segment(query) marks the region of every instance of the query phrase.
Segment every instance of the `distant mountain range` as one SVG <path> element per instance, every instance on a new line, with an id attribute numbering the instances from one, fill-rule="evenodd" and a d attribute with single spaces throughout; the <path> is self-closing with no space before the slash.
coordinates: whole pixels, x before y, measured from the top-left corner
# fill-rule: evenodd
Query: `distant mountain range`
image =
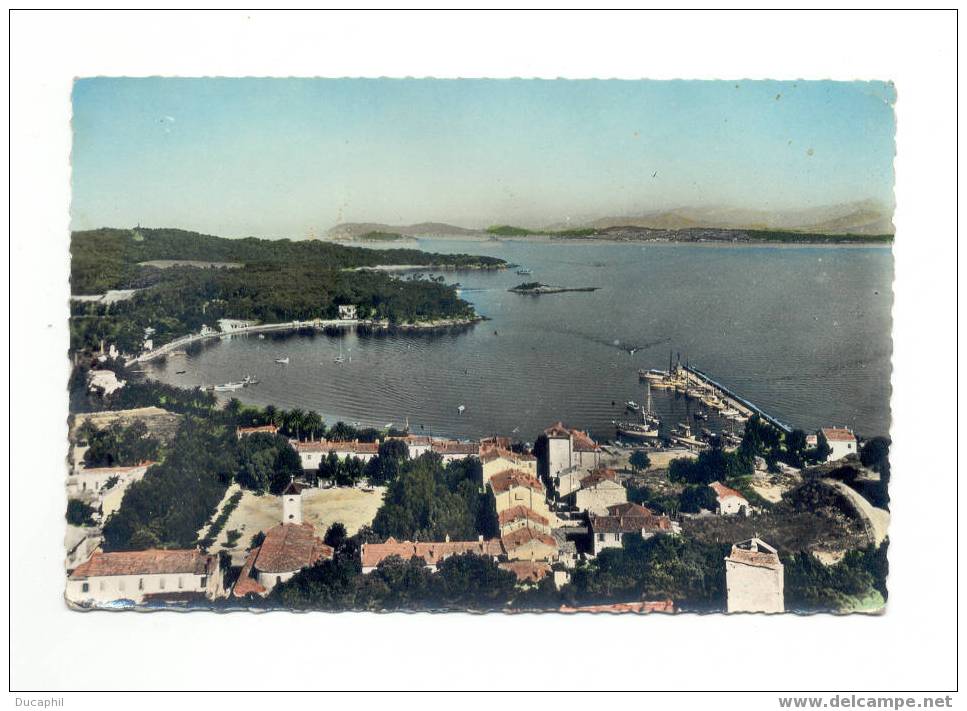
<path id="1" fill-rule="evenodd" d="M 857 202 L 791 211 L 772 211 L 731 208 L 692 208 L 688 207 L 648 212 L 632 215 L 603 217 L 580 224 L 572 222 L 551 226 L 547 229 L 562 229 L 582 227 L 601 229 L 616 227 L 635 227 L 662 230 L 682 230 L 696 228 L 743 229 L 750 230 L 786 230 L 816 234 L 838 234 L 881 235 L 894 233 L 891 213 L 873 201 Z"/>
<path id="2" fill-rule="evenodd" d="M 797 210 L 773 211 L 718 207 L 684 207 L 625 215 L 590 218 L 542 226 L 537 230 L 546 231 L 571 230 L 588 228 L 602 231 L 622 227 L 669 231 L 709 228 L 732 230 L 783 230 L 813 234 L 838 235 L 893 235 L 892 212 L 872 200 L 855 202 Z M 425 222 L 416 224 L 400 226 L 377 223 L 342 223 L 330 229 L 328 235 L 330 239 L 354 239 L 371 232 L 396 233 L 405 236 L 475 235 L 485 233 L 486 229 L 475 229 L 437 222 Z"/>
<path id="3" fill-rule="evenodd" d="M 437 222 L 423 222 L 415 224 L 400 226 L 381 223 L 341 223 L 328 230 L 327 234 L 330 239 L 354 239 L 370 233 L 379 233 L 398 234 L 403 236 L 432 235 L 440 236 L 447 235 L 471 235 L 480 234 L 484 230 L 471 229 L 449 224 Z"/>

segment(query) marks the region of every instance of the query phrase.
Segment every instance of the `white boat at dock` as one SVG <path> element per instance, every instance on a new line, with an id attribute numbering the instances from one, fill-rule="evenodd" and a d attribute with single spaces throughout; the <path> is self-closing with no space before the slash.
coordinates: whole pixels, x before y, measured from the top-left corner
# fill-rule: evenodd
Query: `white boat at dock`
<path id="1" fill-rule="evenodd" d="M 659 434 L 658 424 L 647 422 L 640 423 L 626 422 L 615 422 L 616 431 L 619 436 L 631 439 L 650 441 L 657 441 Z"/>

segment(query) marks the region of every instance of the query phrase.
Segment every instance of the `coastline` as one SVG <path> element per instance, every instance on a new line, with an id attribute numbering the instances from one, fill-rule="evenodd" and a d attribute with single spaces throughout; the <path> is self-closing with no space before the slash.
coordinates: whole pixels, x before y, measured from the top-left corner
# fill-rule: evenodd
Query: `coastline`
<path id="1" fill-rule="evenodd" d="M 412 323 L 396 324 L 387 320 L 367 319 L 318 319 L 307 321 L 297 321 L 259 324 L 240 328 L 227 332 L 216 332 L 201 334 L 188 334 L 140 355 L 125 360 L 125 366 L 148 362 L 167 355 L 172 352 L 190 344 L 216 338 L 272 332 L 281 332 L 305 329 L 311 329 L 321 331 L 332 328 L 349 328 L 363 326 L 385 329 L 414 330 L 429 330 L 469 326 L 485 320 L 484 316 L 476 315 L 466 318 L 437 319 Z"/>

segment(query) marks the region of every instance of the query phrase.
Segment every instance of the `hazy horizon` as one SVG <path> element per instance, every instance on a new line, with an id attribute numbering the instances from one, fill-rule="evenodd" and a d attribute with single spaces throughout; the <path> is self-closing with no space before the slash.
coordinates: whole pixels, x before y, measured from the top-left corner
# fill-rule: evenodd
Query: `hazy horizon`
<path id="1" fill-rule="evenodd" d="M 894 87 L 886 82 L 740 81 L 277 79 L 78 79 L 73 92 L 72 229 L 141 225 L 182 227 L 224 236 L 317 237 L 342 221 L 406 224 L 430 221 L 480 228 L 499 221 L 536 227 L 681 208 L 748 210 L 785 213 L 847 203 L 874 201 L 889 214 L 893 209 Z"/>

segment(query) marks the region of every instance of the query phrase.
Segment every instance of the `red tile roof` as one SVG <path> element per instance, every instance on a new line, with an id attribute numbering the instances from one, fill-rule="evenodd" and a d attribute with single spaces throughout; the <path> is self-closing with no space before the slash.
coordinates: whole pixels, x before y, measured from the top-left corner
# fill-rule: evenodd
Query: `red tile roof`
<path id="1" fill-rule="evenodd" d="M 293 448 L 298 452 L 346 452 L 359 454 L 362 453 L 377 454 L 379 449 L 379 442 L 339 441 L 334 441 L 320 440 L 316 441 L 301 442 L 299 441 L 291 441 Z"/>
<path id="2" fill-rule="evenodd" d="M 239 597 L 243 597 L 248 594 L 262 595 L 267 591 L 258 581 L 254 575 L 253 571 L 254 563 L 259 553 L 259 548 L 255 548 L 250 551 L 242 568 L 238 579 L 233 588 L 233 595 Z"/>
<path id="3" fill-rule="evenodd" d="M 386 542 L 378 544 L 363 544 L 360 551 L 361 565 L 365 568 L 376 567 L 381 561 L 394 555 L 406 560 L 416 557 L 423 559 L 426 564 L 436 566 L 449 556 L 470 553 L 490 557 L 498 557 L 504 553 L 499 539 L 468 541 L 419 542 L 397 541 L 391 537 Z"/>
<path id="4" fill-rule="evenodd" d="M 633 516 L 646 517 L 655 516 L 654 512 L 642 505 L 629 502 L 615 504 L 607 507 L 610 516 Z"/>
<path id="5" fill-rule="evenodd" d="M 856 440 L 855 435 L 850 430 L 843 428 L 822 428 L 821 431 L 825 438 L 829 441 L 855 442 Z"/>
<path id="6" fill-rule="evenodd" d="M 645 531 L 656 532 L 671 531 L 673 528 L 671 520 L 667 516 L 655 514 L 645 507 L 632 503 L 623 503 L 607 507 L 610 515 L 604 516 L 590 516 L 591 532 L 598 533 L 629 533 Z"/>
<path id="7" fill-rule="evenodd" d="M 775 549 L 759 539 L 754 538 L 733 545 L 728 560 L 756 567 L 770 568 L 775 569 L 781 564 L 779 557 Z"/>
<path id="8" fill-rule="evenodd" d="M 720 501 L 726 498 L 736 497 L 746 501 L 745 497 L 739 492 L 717 481 L 710 483 L 709 486 L 714 492 L 718 500 Z"/>
<path id="9" fill-rule="evenodd" d="M 529 508 L 522 505 L 517 505 L 500 512 L 498 516 L 499 525 L 503 526 L 517 520 L 524 519 L 547 526 L 549 525 L 548 519 Z"/>
<path id="10" fill-rule="evenodd" d="M 601 468 L 580 479 L 580 485 L 582 489 L 593 487 L 604 481 L 609 481 L 620 484 L 616 470 L 611 469 Z"/>
<path id="11" fill-rule="evenodd" d="M 528 561 L 511 561 L 499 563 L 499 568 L 509 571 L 515 574 L 518 582 L 538 582 L 551 573 L 551 568 L 549 564 L 544 562 Z"/>
<path id="12" fill-rule="evenodd" d="M 513 550 L 532 541 L 537 541 L 556 550 L 558 549 L 557 543 L 553 537 L 530 528 L 521 528 L 500 537 L 504 548 L 508 553 Z"/>
<path id="13" fill-rule="evenodd" d="M 324 559 L 332 559 L 333 549 L 315 536 L 315 528 L 307 523 L 300 524 L 282 523 L 265 532 L 265 539 L 259 548 L 253 567 L 259 572 L 272 573 L 280 573 L 296 571 L 311 566 Z"/>
<path id="14" fill-rule="evenodd" d="M 496 474 L 488 481 L 494 492 L 501 493 L 508 491 L 513 488 L 520 487 L 528 488 L 539 493 L 543 493 L 544 489 L 541 482 L 526 472 L 514 469 L 507 469 Z"/>
<path id="15" fill-rule="evenodd" d="M 479 451 L 479 444 L 471 442 L 444 441 L 442 442 L 432 442 L 431 447 L 432 451 L 436 452 L 442 455 L 459 455 L 466 456 L 477 455 Z"/>
<path id="16" fill-rule="evenodd" d="M 482 448 L 482 452 L 480 456 L 481 461 L 488 462 L 501 458 L 505 459 L 514 463 L 536 461 L 535 457 L 531 455 L 517 453 L 509 450 L 493 447 L 488 448 Z"/>
<path id="17" fill-rule="evenodd" d="M 669 599 L 661 601 L 642 601 L 573 607 L 563 606 L 558 610 L 563 613 L 576 613 L 580 612 L 597 613 L 637 613 L 641 614 L 654 612 L 667 613 L 675 613 L 674 602 Z"/>
<path id="18" fill-rule="evenodd" d="M 109 553 L 95 551 L 89 559 L 75 568 L 69 578 L 74 579 L 128 575 L 179 574 L 206 575 L 215 564 L 215 558 L 197 549 L 175 550 L 150 549 L 142 551 L 114 552 Z"/>
<path id="19" fill-rule="evenodd" d="M 549 437 L 570 437 L 570 430 L 564 425 L 562 421 L 558 421 L 543 431 Z"/>
<path id="20" fill-rule="evenodd" d="M 575 451 L 600 451 L 600 447 L 587 433 L 580 430 L 569 428 L 559 421 L 544 430 L 544 434 L 549 437 L 558 438 L 562 438 L 566 437 L 571 438 L 573 447 Z"/>

